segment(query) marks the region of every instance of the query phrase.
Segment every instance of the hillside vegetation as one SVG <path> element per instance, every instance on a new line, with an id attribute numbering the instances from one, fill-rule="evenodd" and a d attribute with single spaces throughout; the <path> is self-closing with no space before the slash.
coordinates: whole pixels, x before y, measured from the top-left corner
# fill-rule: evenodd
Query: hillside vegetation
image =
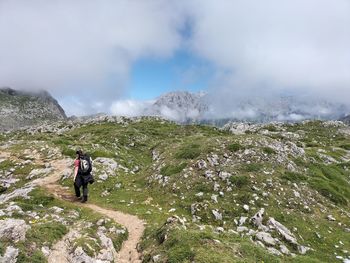
<path id="1" fill-rule="evenodd" d="M 25 196 L 10 197 L 16 189 L 24 189 L 32 179 L 45 175 L 45 163 L 54 159 L 70 158 L 72 164 L 76 148 L 81 148 L 93 157 L 95 183 L 89 186 L 90 193 L 89 201 L 98 205 L 136 215 L 146 221 L 146 229 L 138 250 L 142 251 L 143 262 L 344 262 L 350 259 L 350 128 L 340 122 L 323 122 L 313 121 L 294 124 L 271 124 L 263 125 L 231 124 L 222 129 L 201 125 L 181 125 L 155 118 L 126 119 L 121 118 L 102 117 L 98 120 L 79 122 L 64 122 L 0 135 L 1 151 L 9 153 L 9 156 L 0 158 L 0 220 L 21 219 L 31 228 L 27 230 L 26 239 L 18 242 L 0 237 L 0 257 L 10 245 L 19 249 L 18 262 L 26 262 L 24 258 L 36 256 L 35 262 L 46 262 L 42 247 L 49 248 L 73 227 L 77 228 L 87 220 L 93 228 L 80 230 L 88 232 L 75 241 L 75 248 L 79 246 L 89 255 L 97 255 L 100 244 L 96 235 L 98 216 L 81 207 L 80 203 L 70 203 L 56 200 L 48 193 L 35 188 Z M 61 184 L 73 191 L 69 167 L 62 174 Z M 55 221 L 51 214 L 43 219 L 50 209 L 57 206 L 63 209 L 59 216 L 65 223 Z M 121 236 L 116 234 L 109 237 L 118 245 L 128 236 L 126 232 Z M 78 213 L 76 220 L 69 220 L 69 213 Z M 8 206 L 17 208 L 9 215 Z"/>

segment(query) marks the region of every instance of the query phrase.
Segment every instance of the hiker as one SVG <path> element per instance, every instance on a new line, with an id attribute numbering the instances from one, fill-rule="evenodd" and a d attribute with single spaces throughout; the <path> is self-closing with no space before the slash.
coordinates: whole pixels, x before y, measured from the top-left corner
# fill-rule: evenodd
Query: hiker
<path id="1" fill-rule="evenodd" d="M 77 150 L 76 153 L 76 158 L 74 162 L 74 178 L 73 178 L 76 197 L 83 203 L 87 202 L 88 196 L 88 183 L 92 184 L 94 181 L 93 177 L 91 173 L 92 169 L 92 161 L 89 155 L 83 153 L 82 150 Z M 81 186 L 83 189 L 83 196 L 81 196 L 80 190 Z"/>

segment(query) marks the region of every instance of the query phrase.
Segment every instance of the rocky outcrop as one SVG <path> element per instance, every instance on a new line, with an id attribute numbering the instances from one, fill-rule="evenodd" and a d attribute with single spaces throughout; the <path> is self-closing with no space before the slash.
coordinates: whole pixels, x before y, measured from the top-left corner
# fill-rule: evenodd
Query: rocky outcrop
<path id="1" fill-rule="evenodd" d="M 25 126 L 29 126 L 47 121 L 61 120 L 66 119 L 65 112 L 55 99 L 46 91 L 30 92 L 19 91 L 8 88 L 0 88 L 0 131 L 15 129 Z"/>
<path id="2" fill-rule="evenodd" d="M 29 227 L 24 220 L 16 219 L 6 219 L 4 220 L 0 220 L 0 236 L 13 242 L 24 241 L 25 239 L 25 235 L 27 230 L 30 229 L 30 225 Z"/>

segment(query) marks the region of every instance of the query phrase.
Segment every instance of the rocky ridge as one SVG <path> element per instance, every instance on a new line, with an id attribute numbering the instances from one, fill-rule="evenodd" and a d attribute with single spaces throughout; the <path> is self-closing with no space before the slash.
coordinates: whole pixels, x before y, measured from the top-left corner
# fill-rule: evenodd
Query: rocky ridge
<path id="1" fill-rule="evenodd" d="M 0 131 L 15 129 L 25 126 L 29 126 L 40 123 L 44 121 L 54 121 L 66 119 L 65 112 L 55 99 L 46 91 L 34 92 L 29 92 L 19 91 L 8 88 L 0 88 Z"/>

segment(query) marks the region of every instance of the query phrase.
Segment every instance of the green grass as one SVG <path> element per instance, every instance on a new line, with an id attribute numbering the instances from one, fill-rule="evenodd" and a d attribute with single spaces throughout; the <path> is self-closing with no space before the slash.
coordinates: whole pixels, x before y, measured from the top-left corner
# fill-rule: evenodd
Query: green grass
<path id="1" fill-rule="evenodd" d="M 335 165 L 327 165 L 317 164 L 310 166 L 309 171 L 311 176 L 310 181 L 310 185 L 315 189 L 321 194 L 337 204 L 347 205 L 350 198 L 350 185 L 347 179 L 347 175 L 348 173 L 344 170 Z"/>
<path id="2" fill-rule="evenodd" d="M 252 163 L 250 164 L 246 164 L 243 166 L 243 170 L 245 170 L 247 172 L 259 172 L 261 169 L 261 164 L 256 163 Z"/>
<path id="3" fill-rule="evenodd" d="M 300 182 L 305 181 L 307 180 L 307 176 L 303 174 L 287 171 L 285 171 L 284 174 L 282 174 L 281 178 L 285 180 L 292 181 L 290 182 L 295 182 L 299 183 Z"/>
<path id="4" fill-rule="evenodd" d="M 190 144 L 181 148 L 175 155 L 177 159 L 194 159 L 198 157 L 200 155 L 201 151 L 200 145 L 196 144 Z"/>
<path id="5" fill-rule="evenodd" d="M 27 242 L 34 242 L 40 244 L 46 243 L 47 244 L 51 246 L 55 241 L 61 239 L 68 231 L 67 227 L 61 224 L 61 223 L 54 222 L 50 222 L 48 223 L 32 225 L 31 229 L 26 233 Z"/>
<path id="6" fill-rule="evenodd" d="M 239 144 L 236 136 L 210 127 L 198 125 L 177 125 L 170 122 L 144 119 L 124 125 L 112 123 L 90 124 L 69 131 L 59 136 L 53 134 L 27 135 L 7 135 L 9 140 L 22 139 L 21 144 L 10 149 L 22 150 L 31 146 L 31 140 L 40 140 L 52 147 L 58 146 L 73 158 L 76 146 L 96 155 L 111 158 L 127 168 L 140 167 L 140 172 L 133 174 L 119 170 L 105 181 L 89 185 L 90 194 L 89 201 L 98 205 L 136 215 L 146 221 L 146 230 L 140 245 L 146 262 L 152 262 L 152 257 L 159 254 L 162 262 L 313 262 L 333 262 L 335 258 L 334 253 L 342 256 L 342 249 L 350 246 L 350 239 L 344 232 L 344 226 L 348 226 L 350 222 L 341 210 L 349 210 L 349 164 L 324 165 L 317 155 L 318 149 L 323 149 L 338 160 L 345 155 L 349 138 L 345 135 L 337 136 L 337 129 L 325 128 L 318 122 L 303 124 L 284 125 L 281 129 L 270 126 L 274 134 L 269 136 L 269 140 L 288 140 L 279 134 L 279 129 L 301 134 L 301 140 L 292 140 L 298 145 L 308 145 L 305 156 L 297 158 L 289 156 L 298 166 L 298 172 L 286 171 L 286 163 L 275 163 L 275 158 L 262 162 L 259 154 L 247 160 L 249 165 L 233 155 L 227 158 L 231 162 L 207 167 L 215 174 L 220 170 L 229 172 L 234 175 L 229 179 L 233 187 L 231 192 L 227 191 L 228 183 L 216 177 L 209 179 L 204 176 L 204 172 L 195 165 L 197 160 L 211 153 L 221 156 L 229 151 L 234 152 L 251 147 L 258 147 L 260 139 L 266 139 L 266 135 L 253 132 L 249 135 L 241 135 Z M 217 234 L 208 226 L 205 231 L 200 231 L 197 225 L 223 226 L 225 230 L 237 228 L 234 219 L 239 219 L 242 215 L 250 217 L 261 207 L 265 207 L 266 219 L 273 217 L 293 231 L 302 245 L 309 245 L 316 251 L 310 251 L 305 255 L 275 257 L 249 240 L 249 238 L 227 233 Z M 78 220 L 93 221 L 99 217 L 79 207 L 73 208 L 75 204 L 60 203 L 43 193 L 39 194 L 33 191 L 31 200 L 14 200 L 26 211 L 36 211 L 42 215 L 48 207 L 55 205 L 77 210 L 82 214 Z M 186 230 L 180 225 L 169 227 L 163 225 L 172 214 L 187 219 Z M 201 222 L 192 223 L 191 206 L 194 202 L 202 209 L 195 214 L 202 217 Z M 168 176 L 169 184 L 149 179 L 158 172 L 157 167 L 162 166 L 160 173 L 164 176 Z M 213 190 L 215 183 L 219 185 L 225 196 L 218 196 L 218 204 L 211 200 L 211 196 L 218 193 Z M 160 159 L 156 165 L 152 162 L 152 152 L 153 148 L 160 153 Z M 217 209 L 223 214 L 223 221 L 216 221 L 211 210 Z M 294 182 L 298 185 L 302 200 L 293 196 Z M 116 236 L 112 238 L 115 246 L 119 247 L 125 236 Z M 329 222 L 326 218 L 326 213 L 336 216 L 337 222 Z M 73 195 L 72 181 L 68 179 L 62 184 L 69 187 Z M 268 155 L 276 154 L 268 147 L 260 149 Z M 247 212 L 242 209 L 242 204 L 249 204 L 251 210 Z M 340 239 L 345 245 L 338 249 L 334 247 Z M 111 194 L 101 198 L 101 193 L 106 190 Z M 188 178 L 184 177 L 181 172 L 185 167 Z M 314 232 L 319 232 L 324 238 L 318 239 Z M 121 183 L 122 187 L 117 189 L 113 186 L 117 183 Z M 303 208 L 305 203 L 310 207 L 310 212 Z M 170 208 L 176 208 L 175 212 L 168 212 Z M 200 197 L 195 195 L 200 192 L 205 193 Z M 268 192 L 269 196 L 263 196 L 262 192 Z M 327 212 L 320 210 L 319 203 Z M 88 234 L 93 236 L 94 227 Z M 252 184 L 261 190 L 252 189 Z M 265 182 L 271 179 L 272 185 Z M 26 256 L 34 252 L 27 251 Z M 248 228 L 255 228 L 247 223 Z M 255 200 L 254 194 L 260 198 Z"/>
<path id="7" fill-rule="evenodd" d="M 238 143 L 233 143 L 228 145 L 228 149 L 232 152 L 236 152 L 245 148 L 240 144 Z"/>
<path id="8" fill-rule="evenodd" d="M 276 151 L 273 149 L 269 147 L 263 147 L 263 152 L 269 155 L 274 154 L 276 154 Z"/>
<path id="9" fill-rule="evenodd" d="M 250 182 L 249 178 L 247 176 L 241 175 L 237 175 L 239 176 L 231 176 L 229 179 L 231 183 L 235 186 L 239 188 L 241 188 L 249 184 Z"/>
<path id="10" fill-rule="evenodd" d="M 165 176 L 170 176 L 181 172 L 187 165 L 186 163 L 182 163 L 178 165 L 167 165 L 161 168 L 160 173 Z"/>

